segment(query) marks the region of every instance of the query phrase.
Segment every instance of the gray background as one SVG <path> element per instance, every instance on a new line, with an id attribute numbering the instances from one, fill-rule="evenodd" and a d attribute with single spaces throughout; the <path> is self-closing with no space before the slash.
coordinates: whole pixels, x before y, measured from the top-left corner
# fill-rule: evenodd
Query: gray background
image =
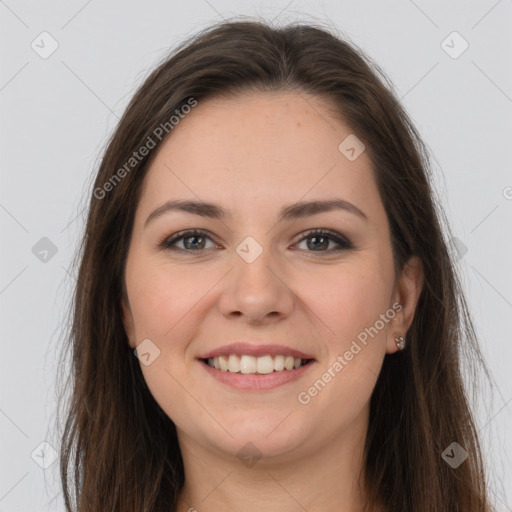
<path id="1" fill-rule="evenodd" d="M 40 463 L 50 464 L 57 440 L 54 426 L 57 361 L 65 313 L 74 279 L 71 262 L 83 225 L 83 209 L 104 144 L 133 92 L 157 61 L 174 45 L 211 22 L 236 15 L 257 15 L 282 22 L 315 19 L 331 23 L 368 53 L 385 70 L 433 154 L 435 187 L 449 218 L 460 256 L 458 264 L 494 387 L 477 398 L 477 418 L 490 475 L 493 498 L 499 511 L 512 510 L 512 463 L 511 459 L 512 397 L 510 320 L 512 316 L 511 234 L 512 206 L 511 140 L 512 86 L 512 0 L 458 1 L 339 1 L 334 2 L 191 0 L 185 2 L 76 0 L 65 2 L 0 0 L 1 51 L 0 94 L 1 163 L 0 218 L 1 239 L 0 292 L 2 349 L 0 381 L 0 512 L 64 510 L 59 487 L 57 461 L 43 469 Z M 53 54 L 47 55 L 53 44 L 59 44 Z M 466 40 L 470 47 L 459 55 Z"/>

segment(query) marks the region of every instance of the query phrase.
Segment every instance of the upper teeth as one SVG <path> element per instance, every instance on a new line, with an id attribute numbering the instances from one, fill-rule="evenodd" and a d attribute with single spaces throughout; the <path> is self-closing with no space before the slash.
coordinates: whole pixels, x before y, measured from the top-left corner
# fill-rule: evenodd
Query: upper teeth
<path id="1" fill-rule="evenodd" d="M 303 359 L 290 356 L 281 355 L 273 356 L 268 355 L 257 357 L 246 355 L 239 356 L 234 354 L 227 356 L 221 356 L 207 359 L 208 365 L 222 371 L 239 372 L 246 374 L 252 373 L 267 374 L 276 371 L 297 369 L 301 366 Z"/>

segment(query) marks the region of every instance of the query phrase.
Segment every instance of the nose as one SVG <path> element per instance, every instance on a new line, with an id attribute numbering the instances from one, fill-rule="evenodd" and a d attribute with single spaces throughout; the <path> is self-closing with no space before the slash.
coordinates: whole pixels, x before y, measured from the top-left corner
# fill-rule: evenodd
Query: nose
<path id="1" fill-rule="evenodd" d="M 246 260 L 236 252 L 233 253 L 233 269 L 226 277 L 224 281 L 224 288 L 219 299 L 219 306 L 223 315 L 230 318 L 239 317 L 249 324 L 265 324 L 274 323 L 289 316 L 293 309 L 296 299 L 290 275 L 279 261 L 277 256 L 271 254 L 270 250 L 265 249 L 254 261 Z"/>

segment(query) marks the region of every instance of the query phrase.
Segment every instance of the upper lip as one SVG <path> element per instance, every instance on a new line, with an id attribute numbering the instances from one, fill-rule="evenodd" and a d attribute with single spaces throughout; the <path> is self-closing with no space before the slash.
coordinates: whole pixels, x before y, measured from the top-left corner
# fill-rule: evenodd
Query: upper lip
<path id="1" fill-rule="evenodd" d="M 238 343 L 227 344 L 200 355 L 196 357 L 199 359 L 205 359 L 234 354 L 239 356 L 246 355 L 250 355 L 256 357 L 268 355 L 274 356 L 278 355 L 291 356 L 295 358 L 308 359 L 314 359 L 314 357 L 298 350 L 287 346 L 275 344 L 263 345 L 259 345 L 242 342 L 236 342 Z"/>

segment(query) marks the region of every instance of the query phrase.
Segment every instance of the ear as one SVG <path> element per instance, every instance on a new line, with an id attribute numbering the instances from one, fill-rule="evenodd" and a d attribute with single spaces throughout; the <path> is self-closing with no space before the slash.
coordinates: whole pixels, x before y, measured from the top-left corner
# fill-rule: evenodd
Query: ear
<path id="1" fill-rule="evenodd" d="M 388 337 L 386 345 L 386 353 L 390 354 L 396 352 L 398 349 L 395 342 L 395 337 L 401 336 L 406 337 L 406 334 L 412 323 L 416 309 L 417 304 L 423 287 L 424 278 L 423 267 L 422 263 L 418 256 L 414 255 L 407 262 L 404 266 L 395 286 L 394 298 L 392 304 L 399 303 L 402 307 L 400 310 L 396 309 L 397 312 L 395 316 L 390 322 L 390 326 L 388 332 Z"/>
<path id="2" fill-rule="evenodd" d="M 136 349 L 135 336 L 134 321 L 132 312 L 130 307 L 128 298 L 126 293 L 127 292 L 123 290 L 121 302 L 122 314 L 122 319 L 124 328 L 127 336 L 129 345 L 132 349 Z"/>

